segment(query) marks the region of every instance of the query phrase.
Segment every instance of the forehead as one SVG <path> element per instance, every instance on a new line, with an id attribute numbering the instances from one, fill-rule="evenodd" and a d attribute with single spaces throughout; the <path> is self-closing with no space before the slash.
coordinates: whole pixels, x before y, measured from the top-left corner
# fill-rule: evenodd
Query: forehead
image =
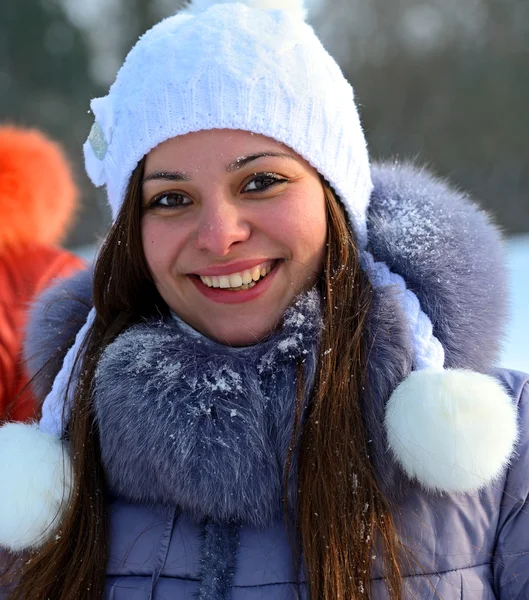
<path id="1" fill-rule="evenodd" d="M 214 129 L 195 132 L 175 137 L 165 141 L 149 152 L 146 157 L 145 170 L 146 175 L 153 171 L 177 164 L 179 169 L 183 170 L 216 164 L 227 164 L 237 159 L 257 153 L 267 152 L 276 153 L 287 153 L 297 157 L 302 164 L 306 162 L 287 146 L 271 138 L 246 131 L 222 129 Z"/>

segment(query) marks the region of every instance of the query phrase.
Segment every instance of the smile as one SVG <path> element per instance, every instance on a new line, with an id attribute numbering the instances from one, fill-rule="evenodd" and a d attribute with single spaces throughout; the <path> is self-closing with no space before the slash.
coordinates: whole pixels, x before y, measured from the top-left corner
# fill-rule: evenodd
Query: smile
<path id="1" fill-rule="evenodd" d="M 263 279 L 271 272 L 275 265 L 275 261 L 266 261 L 250 269 L 219 276 L 200 276 L 200 281 L 210 288 L 220 288 L 229 291 L 240 291 L 250 289 L 256 285 L 259 281 Z"/>

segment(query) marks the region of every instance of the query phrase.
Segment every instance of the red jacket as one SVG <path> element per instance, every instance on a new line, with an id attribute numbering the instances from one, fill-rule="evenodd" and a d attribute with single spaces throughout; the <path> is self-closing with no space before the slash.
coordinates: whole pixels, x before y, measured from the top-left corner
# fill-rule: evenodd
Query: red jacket
<path id="1" fill-rule="evenodd" d="M 36 415 L 36 403 L 29 389 L 25 389 L 28 382 L 21 353 L 27 308 L 32 299 L 36 296 L 56 278 L 70 275 L 83 266 L 83 261 L 61 249 L 37 244 L 33 246 L 26 246 L 22 253 L 4 253 L 0 260 L 0 419 L 25 420 Z"/>
<path id="2" fill-rule="evenodd" d="M 57 278 L 70 275 L 83 266 L 83 261 L 56 245 L 66 232 L 76 207 L 77 191 L 67 162 L 60 148 L 37 131 L 6 126 L 0 128 L 0 419 L 25 420 L 37 414 L 38 407 L 29 389 L 25 389 L 28 382 L 21 353 L 27 308 L 32 299 Z"/>

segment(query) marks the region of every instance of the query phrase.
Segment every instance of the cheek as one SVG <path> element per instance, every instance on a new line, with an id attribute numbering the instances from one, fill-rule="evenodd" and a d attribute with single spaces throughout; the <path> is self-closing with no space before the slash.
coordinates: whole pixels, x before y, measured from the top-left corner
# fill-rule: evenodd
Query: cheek
<path id="1" fill-rule="evenodd" d="M 327 224 L 325 202 L 323 198 L 319 198 L 310 204 L 306 202 L 298 206 L 295 213 L 291 211 L 283 220 L 281 228 L 284 232 L 285 239 L 290 246 L 293 253 L 298 255 L 298 259 L 304 261 L 312 270 L 321 271 L 327 238 Z"/>
<path id="2" fill-rule="evenodd" d="M 142 244 L 145 257 L 148 267 L 156 280 L 167 267 L 170 263 L 174 255 L 177 239 L 175 235 L 171 235 L 171 233 L 167 226 L 163 223 L 145 218 L 142 223 Z"/>
<path id="3" fill-rule="evenodd" d="M 327 238 L 327 225 L 324 215 L 322 220 L 309 220 L 306 225 L 305 234 L 303 238 L 307 255 L 307 265 L 315 272 L 320 273 L 323 267 Z"/>
<path id="4" fill-rule="evenodd" d="M 152 224 L 148 221 L 144 219 L 142 222 L 142 244 L 145 257 L 148 266 L 152 273 L 154 271 L 153 267 L 155 262 L 156 256 L 156 248 L 155 239 L 156 241 L 155 233 L 153 229 Z"/>

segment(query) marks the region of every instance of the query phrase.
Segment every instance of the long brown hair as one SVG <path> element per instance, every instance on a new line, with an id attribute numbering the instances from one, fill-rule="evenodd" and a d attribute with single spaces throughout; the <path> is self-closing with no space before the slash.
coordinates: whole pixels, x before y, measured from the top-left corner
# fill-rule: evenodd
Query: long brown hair
<path id="1" fill-rule="evenodd" d="M 329 600 L 369 598 L 372 558 L 375 541 L 385 556 L 387 585 L 391 600 L 401 600 L 398 559 L 398 541 L 385 500 L 377 487 L 369 457 L 361 401 L 367 357 L 364 324 L 370 303 L 371 289 L 359 266 L 355 244 L 342 208 L 329 187 L 325 185 L 328 225 L 328 242 L 324 272 L 321 279 L 324 324 L 318 370 L 308 415 L 298 422 L 300 433 L 297 516 L 296 520 L 310 598 Z M 43 546 L 11 564 L 9 574 L 14 586 L 10 600 L 91 600 L 103 598 L 108 550 L 108 539 L 104 473 L 101 463 L 99 438 L 92 408 L 92 385 L 98 361 L 104 349 L 126 328 L 148 316 L 168 310 L 156 289 L 146 263 L 141 242 L 141 186 L 144 164 L 142 160 L 132 175 L 123 206 L 104 243 L 95 266 L 93 290 L 97 317 L 85 341 L 80 380 L 76 387 L 71 419 L 67 430 L 73 467 L 74 487 L 57 535 Z"/>
<path id="2" fill-rule="evenodd" d="M 398 600 L 402 598 L 399 559 L 401 548 L 386 500 L 378 487 L 369 456 L 366 414 L 370 409 L 367 381 L 367 354 L 370 341 L 366 336 L 366 322 L 371 303 L 372 288 L 360 265 L 356 243 L 342 207 L 329 187 L 324 185 L 327 209 L 327 250 L 320 290 L 322 299 L 323 327 L 316 378 L 307 414 L 301 423 L 301 387 L 298 382 L 297 426 L 301 429 L 299 446 L 296 518 L 297 533 L 301 541 L 301 552 L 310 598 L 328 600 L 355 600 L 370 597 L 373 555 L 382 552 L 388 598 Z"/>

